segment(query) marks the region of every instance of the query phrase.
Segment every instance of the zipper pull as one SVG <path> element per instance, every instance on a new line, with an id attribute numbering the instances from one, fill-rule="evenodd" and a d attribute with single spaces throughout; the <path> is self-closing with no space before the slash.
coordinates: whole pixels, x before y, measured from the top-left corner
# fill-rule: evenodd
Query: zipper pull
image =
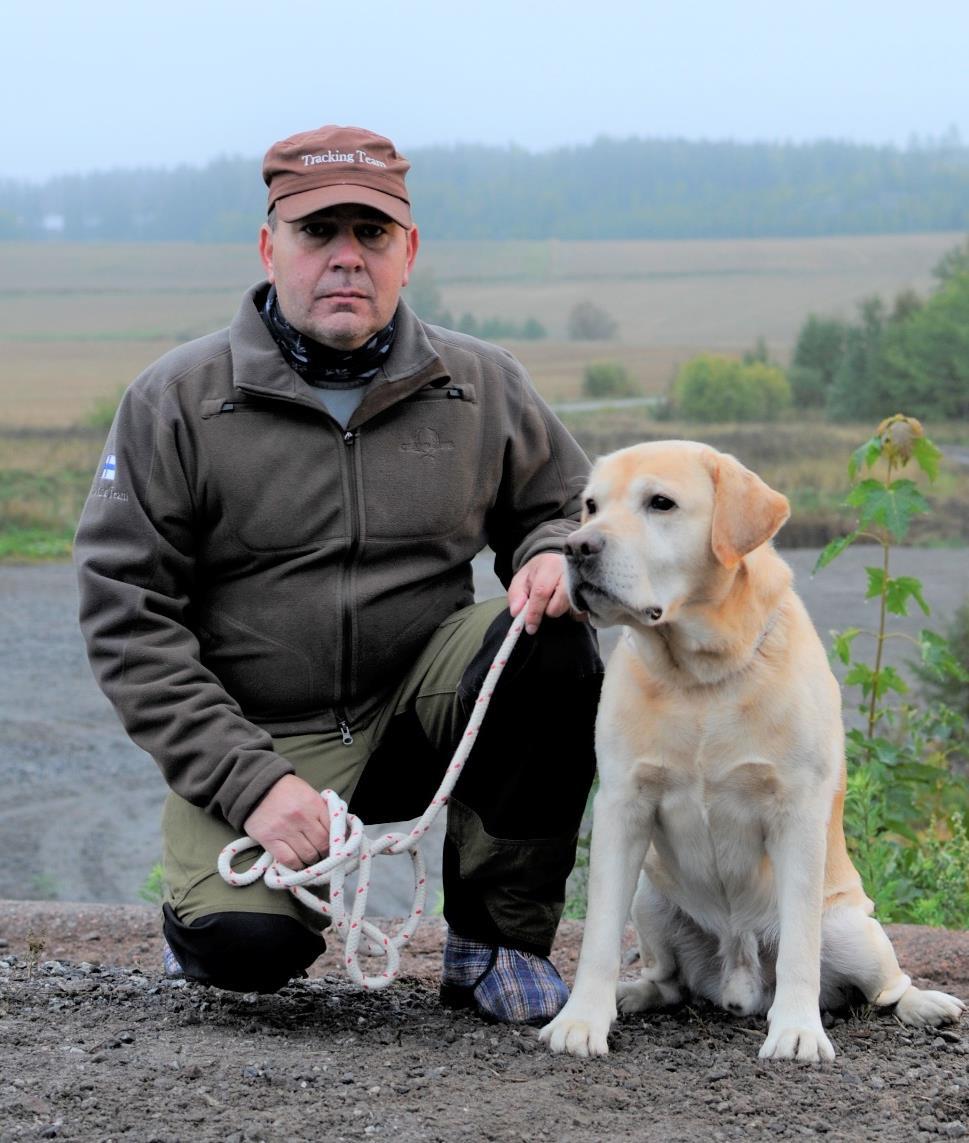
<path id="1" fill-rule="evenodd" d="M 343 440 L 346 446 L 349 446 L 355 443 L 355 432 L 348 430 L 346 430 L 343 435 Z"/>
<path id="2" fill-rule="evenodd" d="M 338 724 L 342 737 L 342 741 L 345 746 L 350 746 L 353 742 L 353 738 L 348 724 L 345 719 L 341 719 Z"/>

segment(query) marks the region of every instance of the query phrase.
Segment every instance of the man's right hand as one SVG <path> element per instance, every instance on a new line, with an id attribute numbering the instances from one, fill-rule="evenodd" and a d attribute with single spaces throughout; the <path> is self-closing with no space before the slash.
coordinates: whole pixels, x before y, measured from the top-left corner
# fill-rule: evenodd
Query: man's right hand
<path id="1" fill-rule="evenodd" d="M 326 802 L 314 788 L 296 775 L 290 774 L 284 776 L 276 782 L 243 824 L 246 834 L 257 842 L 281 864 L 293 870 L 299 870 L 316 863 L 326 856 L 329 846 L 329 815 Z"/>

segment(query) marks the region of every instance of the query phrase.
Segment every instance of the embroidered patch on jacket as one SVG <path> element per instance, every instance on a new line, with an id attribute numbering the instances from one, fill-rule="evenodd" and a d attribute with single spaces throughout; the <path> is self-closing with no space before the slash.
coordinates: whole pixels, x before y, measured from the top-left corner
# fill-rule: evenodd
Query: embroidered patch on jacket
<path id="1" fill-rule="evenodd" d="M 108 480 L 112 481 L 116 479 L 117 469 L 116 454 L 108 454 L 105 458 L 100 475 L 100 480 Z"/>
<path id="2" fill-rule="evenodd" d="M 441 440 L 437 432 L 428 426 L 419 430 L 413 440 L 403 443 L 400 447 L 400 451 L 416 453 L 426 459 L 433 461 L 436 453 L 443 451 L 452 451 L 454 447 L 453 442 Z"/>

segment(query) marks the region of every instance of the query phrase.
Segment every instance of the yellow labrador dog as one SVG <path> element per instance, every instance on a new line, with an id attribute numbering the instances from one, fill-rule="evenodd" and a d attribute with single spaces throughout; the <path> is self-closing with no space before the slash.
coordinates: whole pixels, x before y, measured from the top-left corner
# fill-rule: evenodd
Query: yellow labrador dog
<path id="1" fill-rule="evenodd" d="M 625 626 L 607 670 L 596 729 L 600 785 L 594 804 L 588 915 L 575 986 L 567 1006 L 540 1034 L 553 1050 L 582 1056 L 607 1054 L 607 1035 L 618 1010 L 637 1013 L 699 995 L 737 1014 L 767 1013 L 768 1031 L 761 1058 L 830 1061 L 835 1053 L 821 1022 L 820 1008 L 835 1006 L 855 987 L 875 1005 L 893 1005 L 904 1023 L 934 1025 L 957 1020 L 965 1005 L 945 993 L 919 990 L 902 971 L 846 851 L 842 822 L 845 774 L 839 688 L 805 608 L 791 587 L 791 573 L 769 542 L 790 514 L 787 500 L 732 457 L 695 442 L 668 441 L 626 448 L 599 461 L 586 488 L 584 523 L 568 540 L 566 552 L 572 601 L 598 626 Z M 638 982 L 618 984 L 621 936 L 636 891 L 632 914 L 641 941 L 642 971 Z"/>

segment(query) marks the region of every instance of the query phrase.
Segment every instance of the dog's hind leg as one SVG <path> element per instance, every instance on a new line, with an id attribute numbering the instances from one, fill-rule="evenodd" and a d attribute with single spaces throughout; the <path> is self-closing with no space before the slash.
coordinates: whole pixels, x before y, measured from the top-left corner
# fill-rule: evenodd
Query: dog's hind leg
<path id="1" fill-rule="evenodd" d="M 835 1002 L 847 984 L 858 988 L 869 1002 L 877 1006 L 894 1006 L 899 1019 L 907 1024 L 933 1026 L 957 1021 L 966 1007 L 962 1001 L 943 992 L 916 988 L 900 968 L 892 945 L 882 926 L 857 905 L 834 906 L 824 913 L 822 930 L 822 1007 Z"/>
<path id="2" fill-rule="evenodd" d="M 641 968 L 640 978 L 635 981 L 620 981 L 617 986 L 617 1007 L 621 1012 L 630 1013 L 674 1006 L 683 998 L 678 978 L 677 960 L 671 939 L 673 919 L 676 911 L 651 884 L 646 873 L 642 872 L 631 912 L 639 941 Z"/>

